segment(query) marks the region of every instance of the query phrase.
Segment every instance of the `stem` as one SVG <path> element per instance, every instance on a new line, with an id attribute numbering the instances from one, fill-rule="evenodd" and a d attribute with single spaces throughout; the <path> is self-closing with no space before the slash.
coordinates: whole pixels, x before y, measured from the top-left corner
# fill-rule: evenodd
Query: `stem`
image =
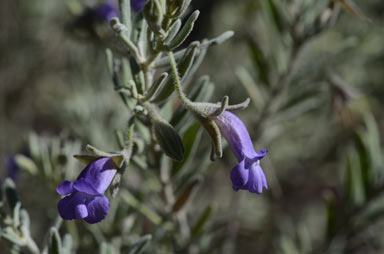
<path id="1" fill-rule="evenodd" d="M 175 61 L 174 56 L 172 51 L 169 51 L 168 54 L 170 61 L 170 63 L 174 79 L 174 83 L 175 89 L 177 93 L 179 98 L 184 106 L 189 109 L 193 111 L 195 111 L 194 107 L 192 102 L 187 98 L 182 90 L 181 86 L 181 82 L 178 73 L 177 66 Z"/>

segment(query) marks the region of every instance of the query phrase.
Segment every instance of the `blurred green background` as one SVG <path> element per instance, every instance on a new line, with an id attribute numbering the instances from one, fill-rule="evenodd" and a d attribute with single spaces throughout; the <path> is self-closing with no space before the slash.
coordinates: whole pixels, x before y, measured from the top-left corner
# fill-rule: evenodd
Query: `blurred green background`
<path id="1" fill-rule="evenodd" d="M 384 251 L 384 223 L 380 219 L 384 212 L 384 203 L 380 196 L 384 185 L 384 164 L 381 149 L 384 120 L 384 32 L 384 4 L 382 0 L 354 1 L 363 15 L 355 15 L 340 6 L 333 24 L 301 41 L 293 39 L 292 34 L 314 31 L 316 17 L 327 18 L 327 3 L 313 0 L 240 1 L 218 0 L 214 1 L 192 0 L 192 9 L 200 9 L 201 15 L 189 40 L 195 40 L 216 36 L 226 30 L 234 30 L 235 36 L 224 44 L 211 48 L 197 74 L 208 74 L 215 85 L 214 101 L 218 101 L 225 95 L 230 95 L 231 103 L 240 102 L 250 96 L 252 100 L 250 107 L 238 115 L 246 124 L 258 150 L 268 148 L 268 156 L 261 162 L 269 183 L 269 189 L 261 195 L 232 191 L 228 172 L 236 162 L 228 148 L 221 160 L 210 163 L 201 185 L 188 207 L 187 216 L 191 218 L 210 203 L 214 207 L 207 231 L 207 240 L 212 248 L 200 249 L 200 253 L 349 253 L 379 253 Z M 26 151 L 30 134 L 38 135 L 41 143 L 57 139 L 61 142 L 59 147 L 66 147 L 65 143 L 70 142 L 73 147 L 66 150 L 72 154 L 80 152 L 88 143 L 106 150 L 116 149 L 113 131 L 126 123 L 127 115 L 115 91 L 106 67 L 104 49 L 100 44 L 76 34 L 70 24 L 74 17 L 76 1 L 20 0 L 2 0 L 0 4 L 0 157 L 3 164 L 1 175 L 2 179 L 8 174 L 6 164 L 9 156 Z M 32 219 L 31 232 L 38 243 L 42 242 L 50 220 L 56 216 L 56 204 L 60 197 L 54 193 L 55 182 L 48 182 L 42 177 L 21 170 L 16 183 L 20 196 Z M 124 175 L 127 187 L 133 184 L 133 189 L 141 188 L 136 178 L 128 172 Z M 209 153 L 208 142 L 203 142 L 198 153 Z M 73 161 L 74 172 L 79 172 L 81 165 Z M 79 250 L 92 249 L 88 242 Z M 0 240 L 0 247 L 6 244 Z M 91 5 L 93 1 L 83 1 Z"/>

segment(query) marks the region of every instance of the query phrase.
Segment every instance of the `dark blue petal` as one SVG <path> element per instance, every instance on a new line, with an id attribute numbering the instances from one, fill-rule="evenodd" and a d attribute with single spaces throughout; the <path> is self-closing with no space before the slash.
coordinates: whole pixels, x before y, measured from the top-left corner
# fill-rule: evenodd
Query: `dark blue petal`
<path id="1" fill-rule="evenodd" d="M 99 195 L 104 193 L 99 193 L 87 180 L 86 178 L 81 178 L 77 180 L 76 180 L 73 185 L 73 188 L 78 191 L 81 192 L 91 195 Z"/>
<path id="2" fill-rule="evenodd" d="M 145 3 L 145 0 L 131 0 L 131 6 L 132 10 L 136 12 L 140 12 L 143 7 Z"/>
<path id="3" fill-rule="evenodd" d="M 87 182 L 91 184 L 98 194 L 104 193 L 109 186 L 115 175 L 117 171 L 115 165 L 112 160 L 113 159 L 107 158 L 101 158 L 92 162 L 82 171 L 77 180 L 82 179 L 80 178 L 85 178 Z"/>
<path id="4" fill-rule="evenodd" d="M 88 216 L 83 219 L 87 222 L 91 224 L 97 223 L 104 219 L 107 215 L 109 211 L 109 202 L 105 195 L 101 195 L 99 196 L 98 196 L 87 199 L 86 203 L 88 212 Z"/>
<path id="5" fill-rule="evenodd" d="M 117 12 L 113 2 L 109 1 L 105 3 L 100 5 L 94 9 L 95 14 L 98 18 L 107 20 L 108 21 L 113 18 L 119 16 Z"/>
<path id="6" fill-rule="evenodd" d="M 81 193 L 77 192 L 74 193 L 61 199 L 58 203 L 58 210 L 61 217 L 65 220 L 69 220 L 76 219 L 78 216 L 79 210 L 82 210 L 82 207 L 78 208 L 76 207 L 84 205 L 84 197 Z"/>
<path id="7" fill-rule="evenodd" d="M 250 192 L 254 193 L 261 194 L 262 192 L 263 187 L 267 189 L 268 187 L 266 181 L 265 175 L 260 166 L 258 163 L 255 163 L 249 170 L 248 189 Z"/>
<path id="8" fill-rule="evenodd" d="M 74 191 L 73 188 L 73 183 L 70 181 L 66 181 L 68 180 L 64 181 L 56 188 L 56 191 L 61 195 L 67 195 L 73 192 Z"/>
<path id="9" fill-rule="evenodd" d="M 244 168 L 244 164 L 245 164 L 244 160 L 243 160 L 231 170 L 230 177 L 232 182 L 232 186 L 234 190 L 244 189 L 245 186 L 248 180 L 249 172 L 248 170 Z"/>

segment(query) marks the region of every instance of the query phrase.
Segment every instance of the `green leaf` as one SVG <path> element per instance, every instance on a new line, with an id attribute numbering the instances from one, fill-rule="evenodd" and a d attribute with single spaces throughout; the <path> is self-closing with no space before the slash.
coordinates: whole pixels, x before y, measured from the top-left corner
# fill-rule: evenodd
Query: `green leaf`
<path id="1" fill-rule="evenodd" d="M 62 242 L 62 246 L 63 254 L 70 254 L 72 253 L 72 249 L 73 241 L 72 236 L 69 234 L 65 234 Z"/>
<path id="2" fill-rule="evenodd" d="M 192 236 L 196 238 L 197 237 L 200 235 L 205 225 L 212 213 L 212 206 L 207 206 L 209 207 L 206 207 L 198 219 L 195 225 L 192 230 Z"/>
<path id="3" fill-rule="evenodd" d="M 382 150 L 380 144 L 380 135 L 379 130 L 377 124 L 373 115 L 369 113 L 366 113 L 364 117 L 365 123 L 367 130 L 364 136 L 367 143 L 368 155 L 369 153 L 372 169 L 374 172 L 371 173 L 379 173 L 383 168 L 384 170 L 384 165 L 382 155 Z"/>
<path id="4" fill-rule="evenodd" d="M 177 66 L 178 72 L 179 70 L 180 79 L 183 80 L 188 72 L 191 68 L 194 61 L 194 59 L 197 53 L 197 49 L 199 45 L 198 43 L 192 43 L 188 48 L 183 57 L 178 63 Z M 174 80 L 173 75 L 169 75 L 165 83 L 159 93 L 155 95 L 153 100 L 152 101 L 152 102 L 159 103 L 165 100 L 166 99 L 173 93 L 174 89 Z"/>
<path id="5" fill-rule="evenodd" d="M 150 235 L 144 235 L 138 240 L 134 243 L 132 245 L 129 250 L 128 254 L 140 254 L 144 253 L 147 248 L 148 248 L 151 241 L 152 240 L 152 236 Z"/>
<path id="6" fill-rule="evenodd" d="M 36 175 L 38 171 L 38 169 L 36 165 L 33 160 L 28 157 L 27 157 L 23 155 L 19 154 L 15 156 L 15 160 L 17 164 L 21 169 L 25 170 L 31 174 L 32 175 Z"/>
<path id="7" fill-rule="evenodd" d="M 180 162 L 177 162 L 173 163 L 172 174 L 173 175 L 175 175 L 179 173 L 181 169 L 185 169 L 189 166 L 190 162 L 193 158 L 196 152 L 202 132 L 198 130 L 200 130 L 200 124 L 201 123 L 197 122 L 191 126 L 185 133 L 182 141 L 184 145 L 185 149 L 184 161 Z"/>
<path id="8" fill-rule="evenodd" d="M 178 161 L 182 161 L 184 159 L 184 155 L 185 151 L 182 140 L 176 130 L 168 123 L 163 120 L 155 119 L 153 121 L 153 125 L 155 136 L 160 146 L 165 153 L 167 155 L 173 159 Z"/>
<path id="9" fill-rule="evenodd" d="M 50 245 L 49 252 L 51 254 L 62 254 L 62 245 L 60 236 L 57 229 L 55 227 L 51 227 L 50 232 L 50 242 L 49 247 Z"/>
<path id="10" fill-rule="evenodd" d="M 326 205 L 326 211 L 327 221 L 326 236 L 329 242 L 332 239 L 335 233 L 336 227 L 335 229 L 336 223 L 336 211 L 335 198 L 333 193 L 329 191 L 328 191 L 324 194 L 324 198 Z"/>
<path id="11" fill-rule="evenodd" d="M 162 73 L 155 83 L 151 86 L 144 98 L 144 101 L 150 100 L 153 96 L 154 94 L 158 93 L 158 91 L 164 86 L 167 76 L 168 78 L 168 74 L 169 73 L 166 72 Z"/>
<path id="12" fill-rule="evenodd" d="M 364 190 L 364 181 L 361 170 L 361 166 L 360 161 L 356 153 L 352 153 L 348 156 L 347 167 L 347 173 L 346 192 L 349 202 L 354 206 L 361 205 L 364 201 L 365 197 Z"/>
<path id="13" fill-rule="evenodd" d="M 170 50 L 172 50 L 180 46 L 185 40 L 189 35 L 193 29 L 194 25 L 194 23 L 197 19 L 199 15 L 200 12 L 197 10 L 195 10 L 190 16 L 186 22 L 185 23 L 183 27 L 170 44 L 166 45 L 165 46 Z"/>
<path id="14" fill-rule="evenodd" d="M 115 252 L 114 247 L 113 249 L 113 245 L 110 244 L 105 242 L 102 242 L 100 247 L 99 250 L 99 254 L 114 254 Z"/>
<path id="15" fill-rule="evenodd" d="M 19 197 L 17 193 L 15 184 L 12 179 L 8 178 L 5 181 L 5 193 L 6 199 L 10 207 L 11 212 L 12 211 L 14 210 L 16 206 L 20 201 Z"/>
<path id="16" fill-rule="evenodd" d="M 111 74 L 109 75 L 113 75 L 114 73 L 113 55 L 112 51 L 110 49 L 106 49 L 105 51 L 106 57 L 107 68 L 109 73 Z"/>
<path id="17" fill-rule="evenodd" d="M 264 84 L 268 86 L 270 86 L 269 73 L 269 65 L 267 60 L 262 50 L 259 46 L 256 41 L 251 41 L 251 40 L 248 42 L 248 46 L 251 52 L 252 59 L 257 71 L 259 78 L 262 82 Z"/>
<path id="18" fill-rule="evenodd" d="M 181 193 L 178 197 L 175 203 L 172 208 L 172 212 L 175 213 L 176 213 L 185 206 L 190 197 L 192 192 L 195 188 L 200 182 L 200 180 L 199 179 L 195 179 L 189 184 L 187 186 Z"/>
<path id="19" fill-rule="evenodd" d="M 275 1 L 273 0 L 267 0 L 267 4 L 269 13 L 274 24 L 277 29 L 280 33 L 283 33 L 285 30 L 286 22 L 283 17 L 282 14 L 275 3 Z"/>
<path id="20" fill-rule="evenodd" d="M 177 21 L 173 23 L 169 30 L 168 29 L 168 33 L 164 41 L 165 44 L 169 44 L 174 38 L 179 31 L 181 27 L 182 23 L 180 19 L 177 19 Z"/>
<path id="21" fill-rule="evenodd" d="M 355 137 L 355 145 L 359 160 L 361 172 L 363 186 L 365 193 L 368 197 L 371 193 L 371 187 L 373 186 L 372 181 L 373 180 L 372 169 L 371 164 L 369 158 L 368 152 L 364 143 L 363 138 L 361 134 L 356 134 Z"/>

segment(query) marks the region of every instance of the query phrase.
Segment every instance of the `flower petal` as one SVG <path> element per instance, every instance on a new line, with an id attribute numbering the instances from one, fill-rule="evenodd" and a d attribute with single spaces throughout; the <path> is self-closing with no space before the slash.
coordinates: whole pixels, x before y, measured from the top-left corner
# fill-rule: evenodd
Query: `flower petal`
<path id="1" fill-rule="evenodd" d="M 254 193 L 261 194 L 262 192 L 263 187 L 268 188 L 267 185 L 265 176 L 263 171 L 262 170 L 262 169 L 258 163 L 256 163 L 252 165 L 252 166 L 249 170 L 248 189 L 250 192 Z"/>
<path id="2" fill-rule="evenodd" d="M 112 160 L 112 159 L 104 157 L 96 160 L 88 164 L 86 168 L 85 167 L 77 179 L 78 180 L 82 178 L 86 179 L 88 183 L 90 183 L 97 192 L 98 193 L 104 193 L 109 186 L 115 175 L 117 171 L 115 165 Z"/>
<path id="3" fill-rule="evenodd" d="M 56 188 L 56 190 L 59 194 L 65 196 L 63 195 L 67 195 L 73 192 L 74 191 L 73 188 L 73 183 L 70 181 L 66 181 L 68 180 L 64 181 Z"/>
<path id="4" fill-rule="evenodd" d="M 249 173 L 248 170 L 246 170 L 244 166 L 245 164 L 244 160 L 243 160 L 231 170 L 230 177 L 232 182 L 232 186 L 234 190 L 244 189 L 244 187 L 246 184 L 248 180 Z"/>
<path id="5" fill-rule="evenodd" d="M 101 195 L 99 196 L 93 197 L 89 199 L 87 199 L 86 203 L 88 212 L 88 216 L 83 219 L 87 222 L 91 224 L 97 223 L 104 219 L 107 215 L 109 211 L 109 202 L 106 196 L 105 195 Z"/>
<path id="6" fill-rule="evenodd" d="M 76 214 L 76 210 L 81 210 L 82 208 L 77 209 L 77 206 L 80 206 L 84 204 L 84 197 L 81 193 L 77 192 L 72 194 L 61 199 L 58 203 L 58 210 L 61 217 L 65 220 L 69 220 L 76 219 L 78 215 Z"/>
<path id="7" fill-rule="evenodd" d="M 234 154 L 240 163 L 245 157 L 249 158 L 253 158 L 258 156 L 254 149 L 250 136 L 244 124 L 237 116 L 230 112 L 226 111 L 220 115 L 214 118 L 214 120 L 219 127 L 223 136 L 224 136 L 231 148 Z"/>
<path id="8" fill-rule="evenodd" d="M 89 183 L 86 178 L 81 178 L 77 180 L 76 180 L 73 185 L 73 188 L 78 191 L 81 192 L 91 195 L 99 195 L 104 193 L 100 193 L 92 186 L 93 185 Z"/>
<path id="9" fill-rule="evenodd" d="M 82 219 L 88 216 L 88 213 L 87 208 L 85 204 L 80 204 L 75 207 L 74 215 L 75 213 L 75 219 Z"/>
<path id="10" fill-rule="evenodd" d="M 132 0 L 130 1 L 131 5 L 131 8 L 136 12 L 140 12 L 143 7 L 145 3 L 145 0 Z"/>

